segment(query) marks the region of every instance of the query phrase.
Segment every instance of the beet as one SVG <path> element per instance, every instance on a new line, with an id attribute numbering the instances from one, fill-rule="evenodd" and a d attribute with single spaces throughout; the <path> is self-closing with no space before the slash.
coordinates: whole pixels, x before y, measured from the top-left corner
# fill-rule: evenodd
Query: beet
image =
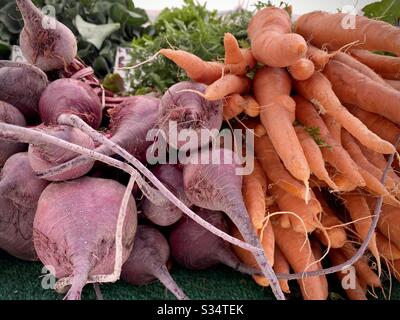
<path id="1" fill-rule="evenodd" d="M 256 269 L 250 268 L 243 264 L 236 256 L 227 242 L 208 231 L 189 218 L 183 217 L 172 229 L 169 240 L 171 247 L 171 253 L 174 259 L 183 267 L 194 270 L 202 270 L 210 268 L 221 263 L 243 273 L 253 275 L 259 273 Z M 199 208 L 196 213 L 202 218 L 224 232 L 228 232 L 228 226 L 222 213 Z"/>
<path id="2" fill-rule="evenodd" d="M 201 141 L 201 137 L 200 130 L 203 129 L 209 131 L 214 129 L 218 135 L 223 121 L 223 106 L 221 100 L 213 101 L 208 101 L 196 93 L 187 91 L 190 90 L 205 93 L 206 86 L 202 84 L 191 82 L 181 82 L 169 88 L 162 98 L 160 109 L 160 115 L 158 123 L 159 128 L 164 134 L 167 142 L 173 147 L 177 149 L 184 147 L 190 149 L 194 149 L 209 144 L 212 139 L 211 135 L 206 141 Z M 175 141 L 169 137 L 170 130 L 174 130 L 172 122 L 176 122 L 178 135 L 185 129 L 197 133 L 198 142 L 195 141 L 190 143 L 183 141 Z"/>
<path id="3" fill-rule="evenodd" d="M 135 238 L 135 243 L 131 255 L 125 263 L 122 270 L 121 279 L 133 285 L 144 285 L 152 282 L 158 280 L 162 282 L 166 288 L 170 290 L 179 300 L 188 299 L 172 278 L 166 266 L 170 256 L 170 249 L 167 241 L 161 233 L 153 227 L 141 225 L 138 226 Z"/>
<path id="4" fill-rule="evenodd" d="M 155 224 L 161 226 L 169 226 L 175 223 L 183 216 L 183 212 L 178 208 L 172 202 L 168 201 L 164 204 L 160 206 L 152 203 L 149 199 L 145 198 L 142 203 L 142 211 L 146 218 Z M 185 194 L 183 183 L 183 172 L 176 166 L 170 165 L 160 165 L 153 170 L 153 174 L 177 197 L 190 208 L 190 203 Z"/>
<path id="5" fill-rule="evenodd" d="M 75 37 L 71 30 L 54 18 L 44 15 L 42 11 L 35 7 L 31 0 L 16 0 L 17 5 L 22 15 L 24 22 L 24 27 L 20 34 L 20 44 L 23 55 L 29 62 L 37 66 L 44 71 L 49 71 L 68 67 L 73 61 L 77 54 L 77 42 Z"/>
<path id="6" fill-rule="evenodd" d="M 45 189 L 40 198 L 34 224 L 33 236 L 35 248 L 40 259 L 44 265 L 49 265 L 53 267 L 57 278 L 71 277 L 71 287 L 65 299 L 80 299 L 82 289 L 88 281 L 91 276 L 112 274 L 114 270 L 115 258 L 116 224 L 125 190 L 124 186 L 112 180 L 107 180 L 96 178 L 85 177 L 74 181 L 59 183 L 53 183 Z M 123 264 L 127 259 L 132 249 L 137 223 L 135 199 L 131 196 L 129 200 L 127 213 L 124 223 L 122 238 L 123 249 L 122 254 Z"/>
<path id="7" fill-rule="evenodd" d="M 18 109 L 7 103 L 0 101 L 0 122 L 17 125 L 17 126 L 21 126 L 26 127 L 26 122 L 24 117 Z M 0 167 L 2 167 L 9 157 L 17 153 L 24 151 L 27 147 L 26 144 L 6 141 L 7 140 L 0 140 Z"/>
<path id="8" fill-rule="evenodd" d="M 30 163 L 34 172 L 39 172 L 64 163 L 79 156 L 78 154 L 50 144 L 36 144 L 30 146 L 28 151 Z M 94 141 L 87 135 L 78 129 L 66 126 L 54 126 L 48 127 L 43 126 L 36 128 L 39 130 L 48 134 L 77 145 L 83 146 L 88 149 L 94 149 L 95 147 Z M 75 179 L 86 175 L 92 168 L 94 164 L 94 161 L 90 161 L 80 166 L 75 167 L 59 175 L 54 176 L 48 179 L 50 181 L 62 181 Z"/>
<path id="9" fill-rule="evenodd" d="M 0 182 L 0 248 L 14 256 L 24 260 L 37 260 L 37 255 L 32 241 L 33 223 L 39 198 L 48 183 L 35 177 L 34 173 L 30 167 L 27 153 L 20 153 L 14 155 L 8 159 L 1 173 Z"/>
<path id="10" fill-rule="evenodd" d="M 59 124 L 59 117 L 63 114 L 73 114 L 78 116 L 94 129 L 99 128 L 102 118 L 102 108 L 100 99 L 88 84 L 75 79 L 59 79 L 50 84 L 43 93 L 39 105 L 39 110 L 42 121 L 46 124 Z"/>
<path id="11" fill-rule="evenodd" d="M 244 241 L 260 250 L 253 252 L 263 274 L 270 282 L 272 290 L 278 299 L 283 300 L 285 299 L 275 274 L 271 267 L 268 263 L 257 235 L 254 230 L 244 203 L 242 193 L 242 178 L 237 171 L 242 168 L 233 152 L 227 149 L 214 149 L 210 151 L 206 149 L 200 154 L 192 154 L 188 165 L 184 166 L 184 183 L 187 196 L 190 202 L 197 206 L 211 210 L 225 212 L 242 234 Z"/>
<path id="12" fill-rule="evenodd" d="M 39 100 L 48 83 L 46 74 L 36 67 L 27 64 L 8 61 L 0 61 L 0 100 L 9 103 L 21 112 L 29 123 L 34 123 L 39 117 L 38 111 L 39 109 Z"/>

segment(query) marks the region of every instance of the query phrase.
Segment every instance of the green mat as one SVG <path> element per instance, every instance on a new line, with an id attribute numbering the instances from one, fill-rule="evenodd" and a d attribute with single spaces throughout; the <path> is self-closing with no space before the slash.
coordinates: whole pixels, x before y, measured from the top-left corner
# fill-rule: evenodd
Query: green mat
<path id="1" fill-rule="evenodd" d="M 273 299 L 270 289 L 257 286 L 249 276 L 240 274 L 222 266 L 205 271 L 188 271 L 175 267 L 172 272 L 173 277 L 191 299 L 198 300 L 269 300 Z M 0 300 L 59 300 L 63 298 L 51 289 L 46 290 L 42 288 L 42 265 L 39 261 L 34 263 L 21 261 L 10 256 L 0 251 Z M 105 300 L 128 300 L 175 299 L 159 282 L 140 287 L 131 286 L 122 282 L 100 285 Z M 331 299 L 340 299 L 345 296 L 338 287 L 334 277 L 330 276 L 331 292 Z M 92 286 L 88 285 L 84 290 L 82 298 L 94 300 L 95 294 Z M 400 286 L 397 282 L 393 284 L 391 299 L 400 299 Z M 292 283 L 293 291 L 288 299 L 300 299 L 295 281 Z M 385 282 L 386 293 L 390 283 Z"/>

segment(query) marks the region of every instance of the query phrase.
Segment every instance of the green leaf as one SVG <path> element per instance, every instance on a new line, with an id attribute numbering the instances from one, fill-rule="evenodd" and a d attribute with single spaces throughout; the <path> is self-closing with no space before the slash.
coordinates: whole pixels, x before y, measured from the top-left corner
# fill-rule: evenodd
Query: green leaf
<path id="1" fill-rule="evenodd" d="M 375 18 L 392 24 L 397 25 L 400 19 L 400 1 L 396 0 L 382 0 L 368 5 L 362 9 L 365 15 L 370 18 Z"/>
<path id="2" fill-rule="evenodd" d="M 124 81 L 122 77 L 119 74 L 115 73 L 113 74 L 108 74 L 105 78 L 102 84 L 104 87 L 105 88 L 115 93 L 121 93 L 125 91 Z"/>
<path id="3" fill-rule="evenodd" d="M 82 39 L 88 42 L 93 44 L 98 50 L 100 50 L 105 39 L 111 35 L 114 32 L 120 29 L 120 23 L 115 23 L 99 25 L 92 24 L 85 21 L 83 19 L 79 14 L 75 19 L 75 23 L 79 33 L 82 37 Z"/>
<path id="4" fill-rule="evenodd" d="M 126 7 L 119 3 L 115 3 L 110 9 L 110 16 L 113 21 L 118 22 L 122 24 L 125 24 L 135 26 L 139 26 L 146 22 L 147 20 L 147 16 L 144 16 L 142 11 L 140 11 L 135 8 L 135 10 L 133 11 L 129 11 Z"/>

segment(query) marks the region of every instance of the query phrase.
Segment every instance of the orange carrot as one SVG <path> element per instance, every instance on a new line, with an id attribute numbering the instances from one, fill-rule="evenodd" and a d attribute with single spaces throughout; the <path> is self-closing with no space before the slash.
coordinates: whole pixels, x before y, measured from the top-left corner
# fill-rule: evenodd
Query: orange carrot
<path id="1" fill-rule="evenodd" d="M 394 123 L 387 119 L 377 114 L 366 111 L 360 108 L 353 105 L 346 105 L 346 107 L 352 114 L 358 118 L 373 132 L 379 136 L 383 139 L 390 142 L 390 143 L 395 144 L 397 139 L 400 135 L 400 130 Z M 400 147 L 398 147 L 398 151 L 400 151 Z"/>
<path id="2" fill-rule="evenodd" d="M 376 241 L 378 250 L 381 256 L 390 261 L 396 260 L 400 259 L 400 249 L 398 248 L 390 241 L 379 231 L 376 234 Z"/>
<path id="3" fill-rule="evenodd" d="M 379 278 L 371 268 L 368 264 L 368 259 L 364 256 L 358 260 L 353 265 L 355 268 L 359 279 L 364 281 L 368 286 L 375 287 L 381 287 L 381 282 Z M 352 244 L 348 241 L 340 250 L 347 260 L 351 259 L 356 253 L 356 250 Z"/>
<path id="4" fill-rule="evenodd" d="M 303 185 L 297 180 L 293 178 L 290 174 L 285 168 L 281 162 L 268 136 L 266 135 L 262 137 L 255 137 L 255 153 L 257 158 L 262 166 L 270 181 L 289 193 L 290 193 L 297 197 L 306 201 L 310 201 L 310 195 L 304 185 Z"/>
<path id="5" fill-rule="evenodd" d="M 256 136 L 261 138 L 262 137 L 268 134 L 267 133 L 267 132 L 265 128 L 262 124 L 257 125 L 254 129 L 254 132 Z"/>
<path id="6" fill-rule="evenodd" d="M 357 233 L 361 240 L 365 239 L 371 225 L 372 219 L 371 215 L 372 215 L 367 202 L 364 196 L 360 194 L 343 194 L 342 197 L 344 201 L 344 205 L 349 213 L 354 224 L 355 229 Z M 368 247 L 376 259 L 380 266 L 379 253 L 377 246 L 376 235 L 374 235 L 368 245 Z"/>
<path id="7" fill-rule="evenodd" d="M 340 124 L 363 144 L 375 151 L 385 154 L 389 154 L 394 152 L 394 147 L 388 142 L 383 140 L 371 131 L 357 118 L 352 115 L 341 103 L 333 91 L 329 81 L 322 73 L 315 73 L 311 78 L 305 81 L 295 81 L 295 87 L 299 93 L 318 107 L 322 113 L 326 113 L 336 119 Z M 326 67 L 324 72 L 327 70 L 331 63 L 340 63 L 336 61 L 330 61 Z"/>
<path id="8" fill-rule="evenodd" d="M 382 196 L 383 196 L 383 203 L 397 207 L 400 207 L 400 203 L 386 188 L 380 181 L 379 179 L 378 179 L 368 171 L 362 168 L 358 168 L 361 173 L 363 177 L 366 182 L 366 187 L 373 195 Z"/>
<path id="9" fill-rule="evenodd" d="M 249 175 L 245 175 L 243 178 L 243 196 L 246 207 L 249 214 L 254 227 L 257 230 L 262 229 L 266 213 L 267 205 L 266 206 L 267 186 L 267 179 L 263 170 L 259 162 L 255 159 L 253 172 Z"/>
<path id="10" fill-rule="evenodd" d="M 313 264 L 316 260 L 311 250 L 309 241 L 306 234 L 302 233 L 297 233 L 290 229 L 284 229 L 278 223 L 273 223 L 273 228 L 277 245 L 295 272 L 314 271 L 318 270 L 319 268 L 317 264 Z M 307 300 L 326 300 L 328 296 L 328 292 L 322 283 L 320 276 L 314 277 L 307 277 L 298 280 L 299 285 L 304 299 Z"/>
<path id="11" fill-rule="evenodd" d="M 294 98 L 297 104 L 296 111 L 296 117 L 302 124 L 310 128 L 318 128 L 320 137 L 328 147 L 321 149 L 324 159 L 339 172 L 345 175 L 353 183 L 357 186 L 364 186 L 365 182 L 358 170 L 357 166 L 348 154 L 338 142 L 333 139 L 328 129 L 315 108 L 310 102 L 299 96 Z M 336 185 L 338 185 L 337 181 L 334 179 Z"/>
<path id="12" fill-rule="evenodd" d="M 342 142 L 343 146 L 353 159 L 357 165 L 372 174 L 376 179 L 381 180 L 383 174 L 382 170 L 379 169 L 369 162 L 362 152 L 360 148 L 355 140 L 347 131 L 343 130 L 342 133 Z M 396 189 L 396 183 L 388 176 L 384 185 L 391 191 Z"/>
<path id="13" fill-rule="evenodd" d="M 315 239 L 310 241 L 310 244 L 312 252 L 317 262 L 318 261 L 319 261 L 317 265 L 319 269 L 323 269 L 322 263 L 322 259 L 323 255 L 322 250 L 320 243 L 316 240 Z M 321 274 L 320 279 L 321 283 L 324 291 L 328 292 L 329 288 L 328 286 L 328 282 L 326 276 L 322 275 Z"/>
<path id="14" fill-rule="evenodd" d="M 368 77 L 372 80 L 373 80 L 382 84 L 386 86 L 388 86 L 386 82 L 373 70 L 348 54 L 341 52 L 337 52 L 334 57 L 334 60 L 338 61 L 354 69 Z"/>
<path id="15" fill-rule="evenodd" d="M 276 186 L 272 186 L 269 191 L 276 201 L 281 211 L 290 212 L 294 213 L 299 217 L 289 214 L 289 219 L 292 227 L 294 231 L 301 233 L 307 232 L 308 233 L 314 231 L 318 224 L 317 221 L 318 220 L 317 215 L 321 212 L 321 208 L 319 202 L 315 198 L 307 204 L 303 200 L 292 195 L 286 192 L 280 188 Z"/>
<path id="16" fill-rule="evenodd" d="M 290 273 L 290 268 L 289 264 L 284 256 L 278 247 L 276 245 L 274 253 L 274 264 L 273 268 L 276 273 L 286 274 Z M 279 279 L 279 283 L 283 292 L 286 293 L 290 293 L 290 289 L 289 287 L 288 280 L 283 279 Z"/>
<path id="17" fill-rule="evenodd" d="M 315 71 L 315 67 L 312 61 L 306 58 L 302 58 L 292 65 L 288 67 L 288 70 L 294 79 L 299 80 L 306 80 L 310 78 L 314 73 Z"/>
<path id="18" fill-rule="evenodd" d="M 257 62 L 254 57 L 250 49 L 244 48 L 246 49 L 241 49 L 242 54 L 247 65 L 249 70 L 251 70 L 255 68 L 257 64 Z"/>
<path id="19" fill-rule="evenodd" d="M 345 290 L 347 297 L 351 300 L 367 300 L 367 297 L 365 295 L 363 288 L 362 288 L 358 279 L 354 279 L 354 287 L 352 288 L 342 288 Z M 339 250 L 335 249 L 334 249 L 329 252 L 329 257 L 333 265 L 339 265 L 346 262 L 347 260 Z M 346 269 L 338 272 L 336 274 L 343 287 L 344 281 L 347 279 L 344 277 L 348 276 L 349 268 Z"/>
<path id="20" fill-rule="evenodd" d="M 290 96 L 291 82 L 288 74 L 284 69 L 264 67 L 258 70 L 254 79 L 253 88 L 255 97 L 261 108 L 260 118 L 262 123 L 266 129 L 273 145 L 280 158 L 290 173 L 297 179 L 301 181 L 308 187 L 308 181 L 310 177 L 310 169 L 299 141 L 293 126 L 295 104 L 293 100 Z M 276 83 L 272 82 L 276 80 Z"/>
<path id="21" fill-rule="evenodd" d="M 400 115 L 398 112 L 398 102 L 400 99 L 400 92 L 397 91 L 389 86 L 380 83 L 373 80 L 359 72 L 338 61 L 331 60 L 325 68 L 324 73 L 332 84 L 333 89 L 339 99 L 344 103 L 355 105 L 367 111 L 379 114 L 396 123 L 400 123 Z"/>
<path id="22" fill-rule="evenodd" d="M 340 143 L 341 141 L 341 133 L 342 127 L 340 123 L 333 117 L 329 115 L 325 114 L 326 115 L 321 115 L 321 117 L 324 121 L 331 135 L 336 141 Z"/>
<path id="23" fill-rule="evenodd" d="M 381 233 L 392 242 L 400 249 L 400 209 L 389 205 L 383 205 L 381 214 L 380 218 L 378 222 L 378 228 Z M 374 209 L 376 203 L 376 199 L 370 197 L 366 199 L 371 210 Z"/>
<path id="24" fill-rule="evenodd" d="M 352 56 L 353 56 L 361 62 L 369 67 L 386 79 L 396 80 L 400 80 L 400 58 L 398 57 L 387 56 L 373 53 L 366 50 L 359 50 L 355 49 L 350 51 Z"/>
<path id="25" fill-rule="evenodd" d="M 224 104 L 223 109 L 224 107 L 224 113 L 223 113 L 225 121 L 226 120 L 230 120 L 236 117 L 241 114 L 244 110 L 244 106 L 245 102 L 244 98 L 239 94 L 234 94 L 225 98 Z"/>
<path id="26" fill-rule="evenodd" d="M 249 116 L 252 117 L 258 117 L 260 114 L 260 107 L 257 101 L 251 96 L 245 96 L 244 99 L 244 113 Z"/>
<path id="27" fill-rule="evenodd" d="M 358 45 L 355 47 L 371 50 L 378 50 L 390 52 L 400 55 L 400 30 L 394 26 L 382 21 L 374 20 L 361 16 L 350 16 L 345 13 L 340 13 L 332 14 L 320 11 L 316 11 L 301 16 L 296 22 L 295 31 L 304 37 L 316 46 L 321 47 L 325 45 L 329 46 L 329 50 L 337 50 L 346 45 L 358 41 Z"/>
<path id="28" fill-rule="evenodd" d="M 309 165 L 312 173 L 319 179 L 327 183 L 329 187 L 333 189 L 333 190 L 337 190 L 337 186 L 335 184 L 331 179 L 325 167 L 325 164 L 322 153 L 320 148 L 311 136 L 307 133 L 303 127 L 296 126 L 295 130 Z"/>
<path id="29" fill-rule="evenodd" d="M 207 87 L 205 94 L 205 98 L 208 100 L 219 100 L 224 98 L 229 95 L 237 93 L 238 94 L 242 94 L 248 92 L 250 87 L 250 80 L 246 77 L 240 77 L 232 74 L 228 74 L 219 79 Z"/>
<path id="30" fill-rule="evenodd" d="M 316 71 L 320 71 L 324 69 L 327 63 L 328 63 L 332 56 L 332 54 L 329 54 L 326 50 L 322 50 L 310 44 L 308 46 L 307 55 L 308 59 L 310 59 L 314 64 Z"/>
<path id="31" fill-rule="evenodd" d="M 237 40 L 233 35 L 229 33 L 225 33 L 224 39 L 225 55 L 225 65 L 227 70 L 232 74 L 241 76 L 245 75 L 249 67 L 248 62 L 243 55 L 242 51 Z"/>
<path id="32" fill-rule="evenodd" d="M 391 80 L 385 79 L 385 82 L 393 88 L 398 91 L 400 91 L 400 80 Z"/>
<path id="33" fill-rule="evenodd" d="M 220 78 L 221 78 L 224 72 L 224 65 L 220 63 L 216 62 L 208 62 L 204 61 L 200 58 L 188 52 L 182 50 L 162 49 L 159 53 L 171 60 L 187 72 L 188 77 L 197 82 L 203 83 L 209 85 L 213 83 Z"/>
<path id="34" fill-rule="evenodd" d="M 393 261 L 393 266 L 392 268 L 394 272 L 394 275 L 399 282 L 400 280 L 400 259 L 398 260 Z"/>
<path id="35" fill-rule="evenodd" d="M 306 55 L 307 47 L 307 43 L 300 35 L 291 33 L 291 20 L 289 15 L 284 9 L 271 7 L 258 11 L 252 18 L 248 27 L 248 34 L 251 41 L 251 47 L 253 55 L 257 61 L 269 66 L 278 67 L 287 67 L 295 63 Z"/>
<path id="36" fill-rule="evenodd" d="M 345 229 L 342 225 L 342 221 L 340 220 L 329 206 L 326 201 L 321 194 L 317 192 L 316 194 L 317 198 L 321 205 L 322 209 L 321 223 L 325 229 L 327 227 L 326 233 L 318 228 L 315 232 L 318 239 L 326 246 L 328 246 L 328 239 L 326 238 L 326 234 L 329 238 L 330 246 L 333 248 L 340 248 L 344 245 L 347 238 Z"/>

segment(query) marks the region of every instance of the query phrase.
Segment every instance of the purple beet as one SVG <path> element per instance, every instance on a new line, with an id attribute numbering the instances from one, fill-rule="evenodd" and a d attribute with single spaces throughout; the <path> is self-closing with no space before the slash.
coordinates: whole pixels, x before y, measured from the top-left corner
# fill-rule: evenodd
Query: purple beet
<path id="1" fill-rule="evenodd" d="M 38 179 L 34 174 L 29 164 L 27 153 L 20 153 L 14 155 L 8 159 L 1 173 L 0 186 L 0 248 L 14 256 L 24 260 L 36 260 L 37 258 L 32 238 L 33 226 L 33 222 L 39 198 L 48 183 L 48 182 Z"/>
<path id="2" fill-rule="evenodd" d="M 167 241 L 161 233 L 153 227 L 141 225 L 138 226 L 135 238 L 135 243 L 131 254 L 123 267 L 121 275 L 121 279 L 133 285 L 144 285 L 152 282 L 158 280 L 180 300 L 187 300 L 186 296 L 171 277 L 166 265 L 170 256 L 170 249 Z"/>
<path id="3" fill-rule="evenodd" d="M 233 152 L 227 149 L 215 149 L 211 150 L 205 149 L 199 154 L 193 154 L 189 164 L 184 167 L 184 183 L 187 196 L 190 202 L 197 206 L 210 210 L 225 212 L 238 229 L 247 243 L 259 249 L 259 251 L 252 252 L 263 274 L 270 282 L 272 290 L 278 299 L 283 300 L 285 299 L 275 274 L 268 262 L 261 245 L 258 236 L 255 232 L 244 203 L 242 192 L 242 177 L 237 170 L 242 169 L 237 158 Z"/>
<path id="4" fill-rule="evenodd" d="M 202 84 L 191 82 L 181 82 L 168 89 L 161 100 L 160 113 L 158 124 L 159 128 L 165 135 L 166 141 L 173 147 L 177 149 L 184 147 L 190 149 L 196 149 L 211 142 L 212 137 L 210 136 L 205 141 L 201 141 L 201 130 L 209 131 L 214 129 L 218 133 L 223 121 L 223 110 L 222 101 L 208 101 L 196 93 L 187 91 L 190 90 L 205 93 L 206 86 Z M 168 135 L 171 130 L 178 135 L 185 129 L 196 134 L 198 141 L 188 143 L 184 141 L 176 141 Z M 176 128 L 173 127 L 173 123 L 176 123 Z"/>
<path id="5" fill-rule="evenodd" d="M 243 264 L 236 256 L 233 252 L 228 243 L 205 229 L 189 218 L 185 216 L 172 229 L 169 240 L 171 248 L 171 253 L 174 259 L 183 267 L 194 270 L 202 270 L 210 268 L 221 263 L 243 273 L 252 275 L 260 273 L 255 269 L 251 268 Z M 202 218 L 224 232 L 228 232 L 228 226 L 223 214 L 221 212 L 205 210 L 200 208 L 195 212 Z"/>
<path id="6" fill-rule="evenodd" d="M 59 183 L 53 183 L 45 189 L 40 198 L 34 222 L 33 238 L 36 251 L 42 263 L 54 267 L 56 278 L 72 277 L 72 284 L 65 299 L 73 300 L 80 299 L 82 290 L 91 276 L 113 274 L 115 262 L 116 224 L 126 187 L 114 181 L 96 178 L 85 177 L 74 181 Z M 130 196 L 122 237 L 122 259 L 124 263 L 130 255 L 133 245 L 137 222 L 136 206 L 134 198 Z"/>
<path id="7" fill-rule="evenodd" d="M 155 224 L 161 226 L 169 226 L 175 223 L 184 216 L 182 211 L 169 201 L 161 206 L 152 203 L 149 199 L 145 198 L 142 203 L 142 211 L 146 218 Z M 183 183 L 183 172 L 176 166 L 167 164 L 165 165 L 160 165 L 153 170 L 153 174 L 177 197 L 190 208 L 190 203 L 186 196 Z"/>
<path id="8" fill-rule="evenodd" d="M 44 71 L 48 71 L 65 68 L 69 66 L 75 58 L 77 54 L 77 42 L 75 37 L 71 30 L 64 25 L 53 18 L 44 15 L 42 11 L 35 7 L 31 0 L 16 0 L 17 5 L 22 15 L 24 22 L 24 27 L 20 34 L 20 45 L 24 56 L 29 62 L 37 66 Z"/>
<path id="9" fill-rule="evenodd" d="M 26 122 L 24 117 L 20 111 L 11 105 L 7 103 L 0 101 L 0 122 L 17 125 L 17 126 L 21 126 L 26 127 Z M 13 142 L 4 140 L 0 140 L 0 168 L 4 165 L 8 158 L 17 153 L 21 152 L 25 150 L 27 146 L 26 144 Z"/>
<path id="10" fill-rule="evenodd" d="M 78 116 L 94 129 L 99 128 L 102 120 L 102 107 L 100 99 L 89 85 L 81 81 L 74 79 L 63 78 L 55 81 L 50 84 L 42 94 L 39 105 L 39 110 L 42 121 L 46 124 L 50 124 L 54 125 L 59 124 L 58 119 L 63 114 L 70 114 Z"/>
<path id="11" fill-rule="evenodd" d="M 0 61 L 0 100 L 9 103 L 20 111 L 29 123 L 34 123 L 39 117 L 39 100 L 48 83 L 46 74 L 36 67 L 28 64 L 12 62 L 10 61 Z"/>
<path id="12" fill-rule="evenodd" d="M 53 145 L 43 144 L 37 144 L 33 145 L 30 145 L 28 153 L 31 166 L 34 172 L 40 172 L 64 163 L 79 156 L 79 155 L 65 149 Z M 39 126 L 37 129 L 45 133 L 74 144 L 79 145 L 88 149 L 94 149 L 95 145 L 93 140 L 89 136 L 78 129 L 67 126 L 49 126 L 51 127 Z M 50 181 L 63 181 L 75 179 L 86 175 L 92 168 L 94 163 L 91 161 L 79 166 L 75 167 L 59 175 L 54 176 L 48 179 Z"/>

